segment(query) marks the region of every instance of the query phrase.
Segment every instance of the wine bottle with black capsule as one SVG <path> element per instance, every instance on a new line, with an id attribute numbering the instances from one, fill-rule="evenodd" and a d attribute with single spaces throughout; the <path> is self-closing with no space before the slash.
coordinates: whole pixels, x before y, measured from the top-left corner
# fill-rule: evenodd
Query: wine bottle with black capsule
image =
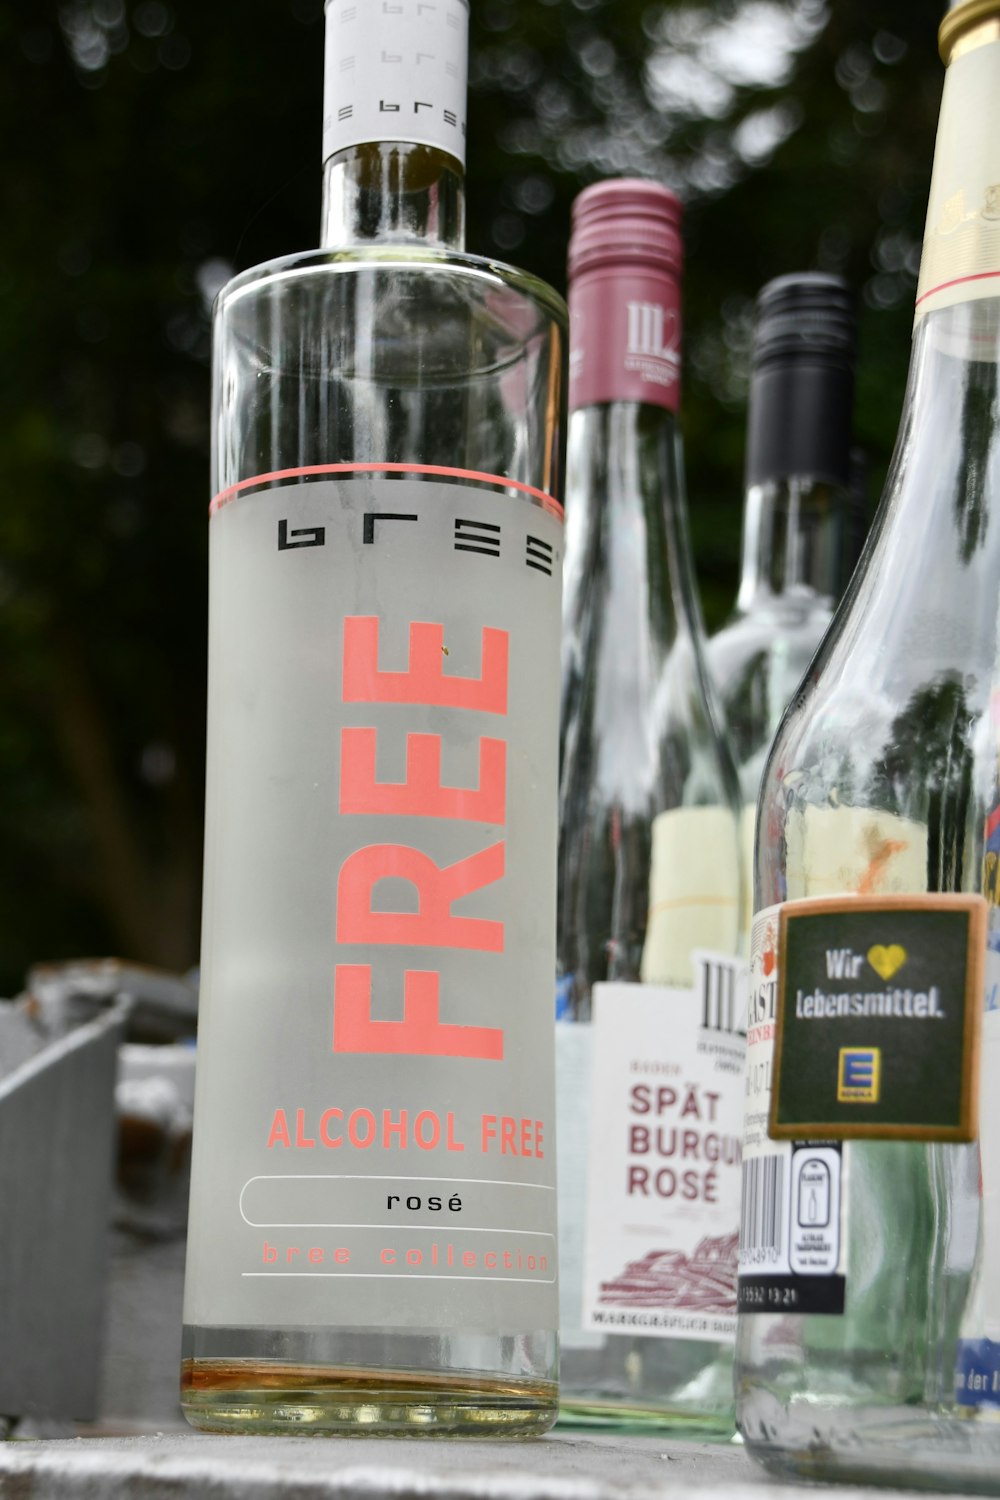
<path id="1" fill-rule="evenodd" d="M 884 495 L 859 567 L 770 752 L 758 808 L 736 1368 L 739 1425 L 748 1447 L 774 1469 L 831 1478 L 1000 1494 L 1000 887 L 1000 612 L 1000 2 L 963 0 L 944 17 L 939 38 L 946 71 L 917 294 L 912 360 L 899 435 Z"/>
<path id="2" fill-rule="evenodd" d="M 743 1055 L 736 775 L 715 711 L 691 559 L 678 425 L 681 349 L 681 203 L 666 187 L 627 178 L 593 185 L 575 200 L 570 251 L 571 365 L 560 807 L 557 1028 L 561 1265 L 562 1414 L 569 1422 L 597 1424 L 645 1424 L 723 1436 L 733 1432 L 732 1377 Z"/>
<path id="3" fill-rule="evenodd" d="M 514 1435 L 543 1431 L 556 1417 L 557 1297 L 552 979 L 554 954 L 563 428 L 567 314 L 561 298 L 529 274 L 463 252 L 467 0 L 327 1 L 322 248 L 244 271 L 223 289 L 215 312 L 207 820 L 201 1005 L 182 1385 L 185 1413 L 196 1427 L 219 1431 Z"/>
<path id="4" fill-rule="evenodd" d="M 754 817 L 762 770 L 773 736 L 822 639 L 860 551 L 851 439 L 857 333 L 853 295 L 844 279 L 817 271 L 776 277 L 761 290 L 756 303 L 748 405 L 741 577 L 733 614 L 707 644 L 709 664 L 718 691 L 741 784 L 745 900 L 751 901 Z"/>

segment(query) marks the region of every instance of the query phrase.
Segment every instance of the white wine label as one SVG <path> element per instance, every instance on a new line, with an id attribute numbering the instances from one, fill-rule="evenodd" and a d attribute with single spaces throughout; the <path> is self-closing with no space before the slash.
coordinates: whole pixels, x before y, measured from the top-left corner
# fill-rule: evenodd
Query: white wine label
<path id="1" fill-rule="evenodd" d="M 1000 296 L 1000 41 L 993 41 L 955 56 L 947 67 L 936 145 L 916 301 L 916 321 L 930 310 L 974 299 Z"/>
<path id="2" fill-rule="evenodd" d="M 689 986 L 693 983 L 692 954 L 697 949 L 726 952 L 735 952 L 739 932 L 741 879 L 738 825 L 734 813 L 723 807 L 699 806 L 669 809 L 653 819 L 648 919 L 639 975 L 645 983 Z"/>
<path id="3" fill-rule="evenodd" d="M 202 1325 L 451 1328 L 507 1333 L 554 1328 L 557 1317 L 553 987 L 561 525 L 537 495 L 410 473 L 243 486 L 219 499 L 211 525 L 209 732 L 204 928 L 186 1322 Z"/>
<path id="4" fill-rule="evenodd" d="M 428 145 L 445 151 L 465 165 L 468 27 L 468 0 L 433 0 L 326 0 L 326 35 L 323 142 L 323 160 L 344 149 L 371 142 L 394 141 Z"/>
<path id="5" fill-rule="evenodd" d="M 844 1309 L 846 1261 L 844 1166 L 841 1146 L 828 1142 L 775 1142 L 768 1135 L 779 979 L 778 944 L 780 905 L 759 911 L 754 922 L 751 940 L 743 1143 L 743 1184 L 740 1226 L 738 1295 L 740 1313 L 842 1313 Z"/>
<path id="6" fill-rule="evenodd" d="M 685 988 L 617 983 L 599 984 L 593 990 L 592 1069 L 588 1100 L 589 1154 L 583 1275 L 583 1327 L 596 1332 L 730 1342 L 735 1335 L 735 1289 L 744 1047 L 745 971 L 733 958 L 703 953 L 694 955 L 695 987 Z"/>

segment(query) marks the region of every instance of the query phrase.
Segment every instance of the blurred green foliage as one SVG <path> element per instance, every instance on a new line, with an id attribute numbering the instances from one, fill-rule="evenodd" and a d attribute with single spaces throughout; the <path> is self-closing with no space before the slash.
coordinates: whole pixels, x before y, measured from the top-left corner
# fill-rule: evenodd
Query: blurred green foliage
<path id="1" fill-rule="evenodd" d="M 197 961 L 204 743 L 209 317 L 212 295 L 233 270 L 315 243 L 319 215 L 323 0 L 0 0 L 3 233 L 0 247 L 1 442 L 4 474 L 0 542 L 0 993 L 14 994 L 32 960 L 106 952 L 182 968 Z M 685 431 L 694 544 L 708 623 L 719 624 L 735 591 L 750 313 L 757 288 L 771 276 L 808 267 L 843 271 L 857 287 L 863 312 L 857 431 L 876 485 L 887 462 L 903 395 L 915 281 L 943 70 L 936 54 L 937 0 L 472 0 L 469 248 L 519 262 L 562 287 L 569 206 L 579 187 L 602 176 L 638 172 L 675 186 L 687 204 Z"/>

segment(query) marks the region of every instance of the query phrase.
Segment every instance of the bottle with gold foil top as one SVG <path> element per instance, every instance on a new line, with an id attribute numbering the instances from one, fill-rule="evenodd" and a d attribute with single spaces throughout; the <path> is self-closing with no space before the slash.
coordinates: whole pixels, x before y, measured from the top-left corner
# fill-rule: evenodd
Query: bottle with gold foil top
<path id="1" fill-rule="evenodd" d="M 749 1447 L 772 1468 L 826 1477 L 1000 1492 L 1000 911 L 997 872 L 1000 846 L 1000 0 L 966 0 L 949 11 L 939 34 L 946 73 L 917 298 L 913 354 L 900 433 L 883 500 L 859 569 L 770 752 L 759 807 L 751 961 L 736 1375 L 739 1426 Z"/>
<path id="2" fill-rule="evenodd" d="M 688 542 L 679 435 L 681 205 L 669 191 L 651 182 L 619 179 L 585 189 L 575 203 L 569 259 L 571 326 L 560 814 L 557 1028 L 561 1270 L 561 1411 L 569 1421 L 673 1423 L 707 1432 L 732 1432 L 731 1350 L 734 1326 L 743 1040 L 737 953 L 740 897 L 735 773 L 713 709 Z"/>

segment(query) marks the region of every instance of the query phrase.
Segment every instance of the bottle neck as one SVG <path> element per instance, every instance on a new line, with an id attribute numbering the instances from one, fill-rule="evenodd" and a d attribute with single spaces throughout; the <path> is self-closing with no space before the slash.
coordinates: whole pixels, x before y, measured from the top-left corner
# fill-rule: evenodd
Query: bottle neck
<path id="1" fill-rule="evenodd" d="M 847 348 L 824 348 L 819 344 L 794 353 L 782 351 L 760 358 L 754 370 L 748 405 L 742 568 L 737 610 L 744 613 L 781 595 L 784 603 L 806 608 L 819 599 L 832 605 L 846 582 L 850 497 L 850 454 L 854 384 L 853 361 Z M 819 339 L 815 327 L 809 331 L 814 343 Z"/>
<path id="2" fill-rule="evenodd" d="M 1000 508 L 994 503 L 1000 454 L 1000 296 L 936 308 L 921 319 L 917 327 L 901 424 L 880 510 L 873 527 L 878 554 L 893 577 L 908 581 L 926 616 L 948 610 L 957 620 L 969 611 L 984 613 L 991 650 L 997 638 L 996 579 L 1000 570 Z M 895 593 L 882 576 L 882 593 L 888 598 Z M 968 638 L 985 638 L 978 625 Z"/>
<path id="3" fill-rule="evenodd" d="M 700 630 L 700 616 L 691 565 L 683 484 L 682 458 L 674 413 L 665 407 L 630 401 L 615 401 L 580 407 L 570 417 L 567 468 L 566 548 L 564 582 L 564 616 L 568 640 L 583 644 L 576 634 L 583 619 L 597 609 L 614 619 L 615 676 L 649 673 L 681 632 L 694 634 Z"/>
<path id="4" fill-rule="evenodd" d="M 728 838 L 724 809 L 735 801 L 735 778 L 713 711 L 687 532 L 680 443 L 672 410 L 629 400 L 580 406 L 570 418 L 567 484 L 561 723 L 559 962 L 563 975 L 572 975 L 574 1003 L 585 1015 L 592 983 L 605 979 L 690 984 L 690 917 L 686 909 L 658 923 L 655 942 L 649 916 L 672 905 L 676 887 L 660 867 L 695 860 L 678 879 L 689 882 L 697 859 L 688 840 Z M 721 823 L 709 833 L 682 832 L 670 813 L 699 808 L 714 809 Z M 712 946 L 735 947 L 735 925 L 713 887 L 708 900 L 719 930 Z M 663 811 L 677 830 L 676 845 L 657 817 Z"/>
<path id="5" fill-rule="evenodd" d="M 446 152 L 433 146 L 403 142 L 375 142 L 346 148 L 330 157 L 324 164 L 321 230 L 321 247 L 327 249 L 373 244 L 405 244 L 460 251 L 464 248 L 465 224 L 464 173 L 458 161 Z"/>
<path id="6" fill-rule="evenodd" d="M 737 601 L 737 612 L 745 613 L 777 598 L 806 604 L 821 601 L 833 606 L 845 582 L 845 560 L 849 543 L 848 528 L 850 498 L 847 489 L 805 476 L 789 475 L 751 485 L 746 493 L 743 526 L 741 579 Z"/>

